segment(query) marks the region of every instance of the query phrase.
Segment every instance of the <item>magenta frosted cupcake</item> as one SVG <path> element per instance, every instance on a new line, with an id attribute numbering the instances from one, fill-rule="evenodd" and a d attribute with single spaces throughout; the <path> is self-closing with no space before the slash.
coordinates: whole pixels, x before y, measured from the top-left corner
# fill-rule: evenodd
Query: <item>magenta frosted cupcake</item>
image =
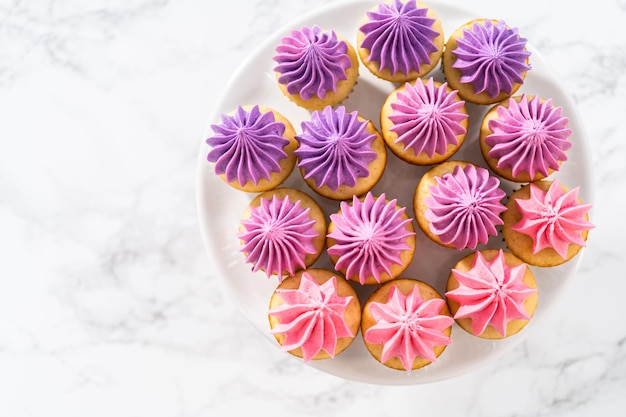
<path id="1" fill-rule="evenodd" d="M 562 108 L 553 104 L 551 99 L 543 99 L 538 96 L 527 96 L 523 94 L 509 99 L 492 107 L 483 118 L 480 133 L 480 146 L 485 161 L 494 172 L 503 177 L 516 182 L 528 182 L 540 180 L 559 170 L 561 164 L 567 160 L 567 151 L 573 146 L 569 139 L 572 132 L 568 127 L 569 118 L 562 116 Z"/>
<path id="2" fill-rule="evenodd" d="M 241 244 L 240 250 L 245 256 L 245 262 L 252 265 L 252 272 L 264 271 L 268 277 L 277 276 L 280 282 L 285 275 L 294 275 L 296 271 L 307 268 L 315 262 L 323 251 L 327 224 L 325 216 L 317 202 L 305 193 L 292 188 L 277 188 L 260 194 L 251 201 L 241 218 L 238 236 Z"/>
<path id="3" fill-rule="evenodd" d="M 357 47 L 360 58 L 369 71 L 378 77 L 392 82 L 402 82 L 415 79 L 429 73 L 439 62 L 443 52 L 444 42 L 443 27 L 440 20 L 434 11 L 425 4 L 414 0 L 401 1 L 397 0 L 379 2 L 375 7 L 367 11 L 357 32 Z"/>
<path id="4" fill-rule="evenodd" d="M 407 162 L 419 165 L 426 165 L 438 163 L 448 159 L 458 150 L 463 143 L 467 134 L 468 118 L 465 102 L 459 98 L 457 92 L 449 88 L 446 83 L 441 83 L 429 78 L 408 82 L 394 90 L 387 98 L 381 109 L 381 133 L 387 145 L 395 155 Z"/>
<path id="5" fill-rule="evenodd" d="M 448 39 L 443 56 L 443 70 L 447 81 L 453 89 L 459 90 L 459 95 L 466 101 L 478 104 L 490 104 L 502 101 L 515 93 L 522 85 L 526 75 L 530 69 L 529 60 L 530 53 L 526 48 L 527 40 L 519 36 L 517 28 L 509 27 L 503 20 L 477 19 L 466 23 L 454 31 Z"/>
<path id="6" fill-rule="evenodd" d="M 296 159 L 294 151 L 297 146 L 294 129 L 290 122 L 280 113 L 267 107 L 255 105 L 256 106 L 240 106 L 234 111 L 221 117 L 221 123 L 211 125 L 214 134 L 205 141 L 212 149 L 208 152 L 207 160 L 214 165 L 214 172 L 222 178 L 228 185 L 240 190 L 250 192 L 261 192 L 277 187 L 289 176 L 295 165 Z"/>
<path id="7" fill-rule="evenodd" d="M 310 110 L 319 110 L 328 105 L 332 106 L 340 103 L 351 93 L 358 77 L 358 58 L 353 46 L 345 39 L 332 30 L 326 31 L 315 25 L 311 27 L 304 26 L 299 30 L 293 30 L 290 35 L 282 38 L 273 58 L 277 64 L 274 69 L 280 89 L 288 98 L 298 105 Z"/>
<path id="8" fill-rule="evenodd" d="M 364 284 L 376 284 L 388 281 L 396 277 L 406 269 L 413 257 L 415 250 L 415 234 L 412 220 L 406 213 L 406 209 L 398 205 L 395 199 L 387 200 L 385 194 L 376 197 L 369 191 L 364 198 L 354 197 L 352 203 L 341 202 L 338 213 L 331 214 L 327 237 L 327 251 L 336 269 L 344 274 L 347 279 Z"/>
<path id="9" fill-rule="evenodd" d="M 327 105 L 322 111 L 313 111 L 310 120 L 302 122 L 302 133 L 295 136 L 300 146 L 295 153 L 298 159 L 298 166 L 307 185 L 320 195 L 336 200 L 351 199 L 354 195 L 359 196 L 370 190 L 380 179 L 386 166 L 386 149 L 382 137 L 372 122 L 361 117 L 356 111 L 347 113 L 345 107 L 340 106 L 335 109 Z"/>
<path id="10" fill-rule="evenodd" d="M 440 245 L 461 250 L 468 248 L 475 249 L 478 244 L 487 244 L 490 236 L 498 235 L 497 227 L 503 224 L 500 214 L 506 209 L 502 201 L 506 194 L 500 187 L 500 181 L 497 177 L 489 175 L 489 170 L 464 161 L 447 161 L 433 167 L 423 175 L 419 182 L 414 195 L 414 211 L 419 226 L 429 238 Z"/>

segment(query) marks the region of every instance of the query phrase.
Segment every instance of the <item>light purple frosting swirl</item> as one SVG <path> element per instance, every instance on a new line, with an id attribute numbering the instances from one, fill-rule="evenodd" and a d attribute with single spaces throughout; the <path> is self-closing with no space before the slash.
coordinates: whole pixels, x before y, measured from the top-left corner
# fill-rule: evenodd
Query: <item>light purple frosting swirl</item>
<path id="1" fill-rule="evenodd" d="M 339 106 L 335 109 L 327 105 L 323 110 L 312 112 L 311 120 L 302 122 L 302 133 L 296 136 L 300 147 L 294 152 L 299 159 L 298 167 L 303 169 L 305 179 L 312 178 L 318 188 L 327 185 L 334 191 L 344 184 L 350 187 L 355 186 L 358 177 L 367 177 L 369 173 L 368 164 L 377 158 L 377 153 L 372 150 L 372 142 L 376 139 L 376 135 L 369 133 L 366 129 L 368 122 L 359 120 L 357 111 L 347 113 L 344 106 Z"/>
<path id="2" fill-rule="evenodd" d="M 413 149 L 415 155 L 425 152 L 431 159 L 436 152 L 441 155 L 445 154 L 448 144 L 458 145 L 457 135 L 466 133 L 466 129 L 459 123 L 468 118 L 468 114 L 461 111 L 465 102 L 461 100 L 456 100 L 457 90 L 447 92 L 447 82 L 438 87 L 434 85 L 433 79 L 429 78 L 425 86 L 419 79 L 414 83 L 406 83 L 403 91 L 397 93 L 397 101 L 391 104 L 392 112 L 389 118 L 393 123 L 391 130 L 398 135 L 395 143 L 404 143 L 404 149 Z"/>
<path id="3" fill-rule="evenodd" d="M 282 38 L 280 43 L 276 48 L 277 53 L 273 59 L 279 64 L 273 69 L 279 73 L 278 82 L 285 85 L 289 94 L 299 94 L 303 99 L 307 100 L 316 95 L 323 99 L 329 91 L 335 92 L 338 81 L 347 79 L 346 70 L 352 66 L 352 62 L 347 54 L 348 46 L 344 41 L 338 39 L 334 31 L 324 31 L 319 27 L 315 25 L 310 28 L 305 26 L 298 30 L 293 30 L 290 35 Z"/>
<path id="4" fill-rule="evenodd" d="M 544 176 L 549 175 L 549 169 L 558 170 L 560 161 L 567 161 L 566 151 L 571 148 L 572 144 L 568 139 L 572 132 L 567 127 L 569 119 L 562 116 L 562 107 L 553 107 L 551 98 L 543 101 L 536 95 L 529 101 L 526 95 L 522 95 L 519 102 L 510 97 L 507 107 L 501 106 L 497 107 L 498 118 L 490 120 L 488 124 L 493 133 L 485 137 L 485 143 L 492 147 L 488 153 L 489 156 L 498 160 L 497 164 L 498 168 L 511 168 L 513 176 L 517 176 L 522 172 L 527 172 L 533 179 L 538 172 Z"/>
<path id="5" fill-rule="evenodd" d="M 272 172 L 280 172 L 281 168 L 278 161 L 288 156 L 283 149 L 289 142 L 283 135 L 285 131 L 284 123 L 275 121 L 273 112 L 261 113 L 258 104 L 248 112 L 240 105 L 232 115 L 222 115 L 220 124 L 211 125 L 214 135 L 206 139 L 206 143 L 212 147 L 207 156 L 207 161 L 216 163 L 214 169 L 217 175 L 225 175 L 227 182 L 237 180 L 242 186 L 251 180 L 256 186 L 261 178 L 269 179 Z"/>
<path id="6" fill-rule="evenodd" d="M 452 173 L 447 173 L 440 177 L 435 177 L 436 185 L 429 187 L 431 194 L 425 201 L 427 208 L 425 212 L 425 217 L 430 223 L 430 230 L 439 237 L 444 244 L 451 244 L 457 249 L 461 250 L 466 248 L 475 249 L 478 243 L 486 244 L 490 235 L 497 235 L 496 225 L 503 225 L 500 215 L 506 208 L 501 201 L 505 197 L 505 192 L 499 188 L 500 182 L 498 178 L 490 175 L 488 170 L 469 164 L 464 168 L 457 164 Z"/>
<path id="7" fill-rule="evenodd" d="M 429 55 L 438 50 L 433 41 L 440 33 L 431 28 L 436 19 L 427 17 L 428 8 L 418 8 L 415 0 L 410 0 L 405 3 L 399 0 L 394 0 L 388 4 L 380 1 L 377 12 L 367 11 L 368 22 L 363 24 L 359 29 L 365 36 L 360 46 L 371 51 L 367 60 L 378 62 L 380 70 L 387 69 L 394 75 L 399 72 L 408 75 L 411 70 L 418 71 L 421 65 L 431 63 Z"/>
<path id="8" fill-rule="evenodd" d="M 495 24 L 489 19 L 482 24 L 475 22 L 472 29 L 464 29 L 462 38 L 457 39 L 457 47 L 452 52 L 457 58 L 452 67 L 460 70 L 462 75 L 460 79 L 461 83 L 469 83 L 473 85 L 475 95 L 486 91 L 493 99 L 502 92 L 510 95 L 513 90 L 513 83 L 523 83 L 522 74 L 531 68 L 525 61 L 531 55 L 525 48 L 527 42 L 526 38 L 518 37 L 518 28 L 508 28 L 502 19 Z"/>

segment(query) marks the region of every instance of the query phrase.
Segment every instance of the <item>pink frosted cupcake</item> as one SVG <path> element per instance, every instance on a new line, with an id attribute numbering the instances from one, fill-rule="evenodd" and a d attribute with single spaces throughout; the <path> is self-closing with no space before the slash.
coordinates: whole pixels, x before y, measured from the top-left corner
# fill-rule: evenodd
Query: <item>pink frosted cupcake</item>
<path id="1" fill-rule="evenodd" d="M 301 358 L 306 362 L 333 358 L 345 350 L 353 341 L 358 332 L 361 320 L 361 307 L 359 299 L 354 289 L 345 279 L 330 271 L 322 269 L 308 269 L 297 273 L 281 282 L 271 297 L 268 315 L 271 331 L 283 350 Z"/>
<path id="2" fill-rule="evenodd" d="M 406 83 L 390 93 L 381 109 L 381 132 L 387 145 L 395 155 L 407 162 L 419 165 L 425 165 L 438 163 L 448 159 L 458 150 L 463 143 L 467 134 L 468 118 L 465 102 L 458 97 L 457 92 L 449 88 L 446 83 L 441 83 L 429 78 Z"/>
<path id="3" fill-rule="evenodd" d="M 536 309 L 538 300 L 536 283 L 532 271 L 524 262 L 509 252 L 493 249 L 486 249 L 469 254 L 457 262 L 449 276 L 445 292 L 451 312 L 458 325 L 471 334 L 486 339 L 502 339 L 518 333 L 529 323 Z"/>
<path id="4" fill-rule="evenodd" d="M 246 263 L 252 264 L 252 272 L 263 270 L 268 278 L 276 274 L 280 282 L 285 275 L 293 275 L 297 270 L 307 268 L 317 260 L 324 248 L 326 227 L 326 218 L 318 203 L 304 192 L 290 188 L 277 188 L 258 195 L 250 203 L 242 215 L 238 234 L 241 244 L 240 251 L 244 253 Z"/>
<path id="5" fill-rule="evenodd" d="M 466 101 L 478 104 L 490 104 L 502 101 L 516 92 L 521 86 L 530 67 L 528 63 L 530 54 L 526 48 L 527 40 L 519 36 L 517 28 L 509 27 L 503 20 L 477 19 L 466 23 L 454 31 L 448 39 L 443 56 L 443 70 L 447 81 L 452 88 L 459 91 L 459 95 Z"/>
<path id="6" fill-rule="evenodd" d="M 454 322 L 444 299 L 434 288 L 424 282 L 412 279 L 395 279 L 384 284 L 371 294 L 363 308 L 361 327 L 363 339 L 366 347 L 374 358 L 389 368 L 408 371 L 420 368 L 435 362 L 451 342 L 451 327 Z"/>
<path id="7" fill-rule="evenodd" d="M 425 4 L 414 0 L 390 0 L 380 2 L 373 8 L 367 12 L 357 33 L 357 49 L 362 62 L 376 77 L 395 82 L 402 82 L 415 79 L 429 73 L 439 62 L 443 52 L 444 42 L 443 26 L 440 20 L 433 10 Z"/>
<path id="8" fill-rule="evenodd" d="M 567 160 L 566 152 L 572 145 L 569 139 L 572 132 L 567 126 L 570 119 L 562 116 L 562 108 L 554 106 L 551 99 L 544 100 L 537 96 L 528 96 L 524 94 L 509 99 L 492 107 L 483 118 L 480 134 L 480 146 L 485 161 L 494 172 L 503 177 L 516 182 L 530 182 L 545 178 L 552 173 L 559 170 L 561 163 Z"/>
<path id="9" fill-rule="evenodd" d="M 253 192 L 261 192 L 277 187 L 289 176 L 295 166 L 296 158 L 293 152 L 297 146 L 294 128 L 286 118 L 275 110 L 262 106 L 240 106 L 233 112 L 221 117 L 221 123 L 211 125 L 214 135 L 205 140 L 211 148 L 206 159 L 213 164 L 215 173 L 231 186 L 242 191 Z"/>
<path id="10" fill-rule="evenodd" d="M 475 249 L 478 244 L 487 244 L 489 237 L 498 235 L 497 227 L 503 223 L 500 214 L 507 208 L 501 203 L 506 194 L 500 187 L 499 178 L 490 175 L 488 170 L 463 161 L 447 161 L 433 167 L 423 175 L 416 189 L 414 199 L 414 211 L 419 226 L 430 239 L 441 245 L 460 250 L 468 248 Z"/>
<path id="11" fill-rule="evenodd" d="M 502 230 L 505 241 L 510 251 L 527 263 L 538 266 L 549 267 L 558 265 L 570 260 L 585 246 L 589 230 L 595 227 L 589 220 L 588 212 L 591 208 L 591 204 L 584 204 L 578 197 L 579 187 L 570 190 L 563 185 L 557 179 L 553 181 L 543 180 L 528 184 L 513 193 L 507 202 L 507 209 L 503 214 L 504 225 Z"/>
<path id="12" fill-rule="evenodd" d="M 387 200 L 385 194 L 375 197 L 369 191 L 364 198 L 360 199 L 355 196 L 351 204 L 341 201 L 339 213 L 331 214 L 327 237 L 327 251 L 336 268 L 349 279 L 364 284 L 378 284 L 395 278 L 406 269 L 413 257 L 415 250 L 415 234 L 412 221 L 405 212 L 405 208 L 397 205 L 397 200 Z"/>
<path id="13" fill-rule="evenodd" d="M 317 26 L 308 27 L 304 26 L 299 30 L 293 30 L 290 35 L 282 38 L 280 43 L 276 48 L 276 54 L 273 59 L 277 64 L 274 69 L 280 89 L 288 98 L 298 105 L 310 110 L 319 110 L 328 105 L 333 106 L 340 103 L 349 95 L 357 81 L 359 64 L 356 52 L 351 44 L 332 30 L 326 31 Z"/>
<path id="14" fill-rule="evenodd" d="M 340 106 L 335 109 L 327 105 L 322 111 L 312 112 L 310 121 L 302 121 L 302 133 L 295 136 L 300 146 L 295 153 L 298 159 L 298 166 L 307 185 L 317 193 L 330 199 L 339 200 L 351 199 L 354 195 L 359 196 L 370 190 L 383 175 L 387 158 L 385 145 L 382 137 L 372 122 L 363 118 L 356 112 L 347 112 L 344 106 Z"/>

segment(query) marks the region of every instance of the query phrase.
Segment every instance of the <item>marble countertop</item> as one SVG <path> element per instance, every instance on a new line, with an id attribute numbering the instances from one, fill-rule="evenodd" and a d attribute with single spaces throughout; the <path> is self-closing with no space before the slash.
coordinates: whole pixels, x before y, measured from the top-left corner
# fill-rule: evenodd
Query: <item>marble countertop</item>
<path id="1" fill-rule="evenodd" d="M 426 385 L 380 386 L 343 380 L 299 363 L 270 344 L 252 327 L 226 293 L 201 240 L 195 202 L 195 177 L 198 146 L 217 98 L 235 69 L 270 33 L 305 12 L 332 2 L 321 0 L 245 0 L 219 3 L 184 0 L 73 1 L 0 1 L 0 391 L 0 415 L 11 417 L 54 416 L 131 416 L 174 417 L 241 416 L 253 409 L 279 416 L 389 416 L 405 413 L 438 416 L 618 416 L 626 411 L 626 281 L 620 269 L 626 267 L 620 244 L 626 231 L 623 213 L 625 164 L 626 64 L 626 1 L 599 0 L 584 8 L 565 0 L 527 0 L 521 9 L 514 2 L 475 0 L 468 5 L 481 17 L 502 18 L 518 27 L 556 71 L 577 105 L 591 143 L 595 190 L 593 229 L 578 272 L 550 316 L 520 345 L 494 363 L 454 379 Z"/>

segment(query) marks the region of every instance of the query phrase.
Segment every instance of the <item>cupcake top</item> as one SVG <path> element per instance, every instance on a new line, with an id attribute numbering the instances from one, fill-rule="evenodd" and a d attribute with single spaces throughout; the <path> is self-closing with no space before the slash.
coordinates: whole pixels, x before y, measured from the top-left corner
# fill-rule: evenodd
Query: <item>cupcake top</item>
<path id="1" fill-rule="evenodd" d="M 331 214 L 330 219 L 335 228 L 327 236 L 335 241 L 328 248 L 328 254 L 337 258 L 335 265 L 336 269 L 345 271 L 346 277 L 350 279 L 357 275 L 361 284 L 365 284 L 368 277 L 373 277 L 380 284 L 382 272 L 386 273 L 388 277 L 392 277 L 392 265 L 404 265 L 400 252 L 413 249 L 407 243 L 407 238 L 415 235 L 411 225 L 411 219 L 406 216 L 404 207 L 397 207 L 397 199 L 387 201 L 384 193 L 375 198 L 369 191 L 362 201 L 354 195 L 351 205 L 346 202 L 340 202 L 340 213 Z"/>
<path id="2" fill-rule="evenodd" d="M 227 182 L 236 181 L 243 185 L 250 181 L 257 185 L 261 179 L 269 179 L 272 172 L 279 172 L 281 168 L 279 161 L 288 156 L 283 149 L 290 141 L 283 137 L 285 130 L 285 123 L 276 122 L 273 112 L 269 111 L 262 114 L 258 105 L 254 105 L 248 112 L 240 105 L 232 115 L 222 115 L 220 124 L 210 125 L 215 134 L 206 140 L 207 144 L 212 147 L 207 156 L 207 161 L 215 163 L 215 170 L 216 174 L 225 176 Z"/>
<path id="3" fill-rule="evenodd" d="M 513 177 L 517 177 L 522 172 L 528 173 L 530 178 L 534 178 L 537 173 L 544 177 L 549 175 L 551 170 L 558 171 L 560 162 L 567 160 L 566 152 L 573 144 L 568 140 L 572 132 L 567 127 L 569 119 L 562 116 L 562 107 L 553 107 L 551 98 L 544 101 L 537 96 L 529 98 L 524 94 L 518 100 L 510 98 L 507 106 L 500 105 L 496 107 L 497 117 L 488 121 L 488 126 L 492 133 L 486 136 L 484 142 L 492 148 L 487 152 L 489 157 L 497 159 L 497 167 L 501 169 L 511 168 Z"/>
<path id="4" fill-rule="evenodd" d="M 383 345 L 381 362 L 385 362 L 394 357 L 398 357 L 406 370 L 412 370 L 415 357 L 422 357 L 433 363 L 437 358 L 433 348 L 437 346 L 447 346 L 451 341 L 450 337 L 443 332 L 455 322 L 451 316 L 441 314 L 442 309 L 445 305 L 445 301 L 440 298 L 422 299 L 418 285 L 414 286 L 407 296 L 392 283 L 386 303 L 374 302 L 369 303 L 369 311 L 375 322 L 374 326 L 369 327 L 364 334 L 365 342 Z"/>
<path id="5" fill-rule="evenodd" d="M 346 70 L 352 66 L 351 60 L 347 54 L 348 46 L 345 41 L 339 39 L 334 31 L 324 31 L 319 27 L 315 25 L 311 27 L 304 26 L 299 30 L 293 30 L 290 35 L 282 38 L 280 43 L 276 48 L 276 54 L 273 59 L 279 64 L 273 69 L 279 74 L 278 82 L 287 86 L 287 91 L 291 94 L 298 94 L 307 101 L 314 96 L 324 98 L 329 91 L 336 91 L 336 86 L 339 81 L 347 79 Z"/>
<path id="6" fill-rule="evenodd" d="M 289 195 L 280 198 L 274 193 L 271 198 L 260 198 L 259 207 L 249 206 L 250 218 L 241 221 L 241 230 L 237 235 L 242 243 L 240 250 L 246 254 L 246 262 L 253 264 L 252 271 L 264 270 L 269 278 L 272 275 L 276 274 L 281 282 L 284 271 L 293 276 L 297 268 L 306 268 L 305 257 L 309 254 L 314 254 L 319 251 L 314 244 L 314 239 L 320 235 L 314 228 L 316 220 L 309 216 L 310 209 L 301 207 L 301 201 L 290 202 Z"/>
<path id="7" fill-rule="evenodd" d="M 432 28 L 436 19 L 427 16 L 428 8 L 418 6 L 416 0 L 410 0 L 404 3 L 399 0 L 393 0 L 389 3 L 379 2 L 377 11 L 367 11 L 368 20 L 358 29 L 365 34 L 362 42 L 359 46 L 369 50 L 368 61 L 378 62 L 380 71 L 387 69 L 393 75 L 399 73 L 406 75 L 413 70 L 418 71 L 422 65 L 431 63 L 431 54 L 440 50 L 433 41 L 441 34 Z"/>
<path id="8" fill-rule="evenodd" d="M 281 349 L 285 351 L 301 348 L 303 361 L 307 362 L 314 358 L 320 351 L 326 352 L 330 357 L 334 357 L 338 339 L 344 337 L 354 337 L 355 335 L 344 319 L 344 313 L 353 298 L 352 296 L 339 296 L 337 292 L 337 278 L 334 276 L 320 285 L 309 273 L 303 272 L 298 289 L 284 289 L 278 288 L 276 291 L 284 303 L 269 310 L 269 315 L 279 318 L 280 322 L 271 329 L 272 334 L 281 334 L 285 336 Z"/>
<path id="9" fill-rule="evenodd" d="M 509 28 L 504 21 L 500 20 L 496 22 L 486 19 L 484 23 L 474 22 L 471 29 L 464 29 L 462 38 L 456 39 L 457 47 L 451 52 L 457 58 L 452 67 L 461 70 L 460 83 L 469 83 L 473 85 L 475 95 L 486 91 L 491 98 L 495 98 L 502 92 L 512 95 L 514 83 L 523 83 L 523 73 L 531 69 L 526 60 L 531 54 L 525 49 L 527 41 L 525 38 L 519 37 L 517 28 Z"/>
<path id="10" fill-rule="evenodd" d="M 533 240 L 532 253 L 535 254 L 545 248 L 553 248 L 563 259 L 567 258 L 569 245 L 573 244 L 584 247 L 585 241 L 582 236 L 582 232 L 596 227 L 587 220 L 587 213 L 593 205 L 589 204 L 581 204 L 578 198 L 578 187 L 568 191 L 564 190 L 556 178 L 545 192 L 533 183 L 530 183 L 530 198 L 526 200 L 522 199 L 515 199 L 515 203 L 521 215 L 521 220 L 512 226 L 512 230 L 528 235 Z"/>
<path id="11" fill-rule="evenodd" d="M 391 104 L 392 112 L 389 119 L 394 123 L 390 130 L 399 135 L 394 142 L 403 144 L 405 150 L 412 149 L 417 156 L 423 152 L 431 159 L 435 153 L 442 155 L 446 153 L 449 144 L 458 145 L 459 141 L 457 136 L 467 132 L 462 123 L 469 115 L 463 111 L 466 102 L 457 99 L 457 90 L 448 90 L 446 82 L 435 87 L 434 80 L 430 77 L 426 83 L 418 82 L 405 84 L 403 91 L 398 92 L 396 101 Z"/>
<path id="12" fill-rule="evenodd" d="M 497 255 L 491 261 L 487 261 L 481 251 L 476 252 L 472 268 L 468 271 L 462 271 L 458 269 L 452 269 L 452 273 L 459 285 L 456 289 L 446 292 L 446 297 L 461 304 L 454 315 L 455 319 L 467 318 L 471 319 L 471 330 L 474 335 L 482 335 L 489 324 L 503 337 L 507 337 L 507 325 L 511 320 L 522 319 L 529 320 L 531 317 L 526 310 L 524 303 L 529 296 L 536 293 L 537 289 L 529 286 L 523 282 L 528 266 L 523 262 L 513 266 L 508 265 L 503 251 L 499 250 Z"/>
<path id="13" fill-rule="evenodd" d="M 344 106 L 340 106 L 335 109 L 327 105 L 322 111 L 312 111 L 311 120 L 302 122 L 302 133 L 296 136 L 300 147 L 294 152 L 299 159 L 298 165 L 302 170 L 305 179 L 312 178 L 318 188 L 327 185 L 334 192 L 342 185 L 355 186 L 358 177 L 368 177 L 369 173 L 368 164 L 376 159 L 377 153 L 372 150 L 372 144 L 377 137 L 366 130 L 368 122 L 364 120 L 360 120 L 357 111 L 347 113 Z"/>
<path id="14" fill-rule="evenodd" d="M 499 179 L 490 175 L 486 169 L 468 163 L 465 167 L 455 166 L 452 173 L 447 173 L 440 177 L 435 177 L 436 185 L 429 187 L 431 195 L 426 200 L 425 218 L 430 222 L 430 230 L 437 235 L 444 244 L 451 245 L 460 250 L 467 248 L 475 249 L 478 243 L 486 244 L 490 235 L 497 235 L 496 225 L 502 225 L 502 220 L 499 215 L 507 208 L 501 202 L 506 193 L 499 187 L 500 183 Z"/>

